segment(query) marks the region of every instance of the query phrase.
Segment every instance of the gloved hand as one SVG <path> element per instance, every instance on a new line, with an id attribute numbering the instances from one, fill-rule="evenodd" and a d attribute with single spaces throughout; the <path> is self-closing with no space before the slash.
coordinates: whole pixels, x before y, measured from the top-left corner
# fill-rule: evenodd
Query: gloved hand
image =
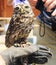
<path id="1" fill-rule="evenodd" d="M 15 65 L 16 58 L 18 58 L 29 55 L 38 50 L 37 45 L 32 45 L 30 46 L 22 48 L 24 47 L 11 47 L 1 53 L 0 54 L 6 63 L 6 65 Z"/>
<path id="2" fill-rule="evenodd" d="M 21 63 L 27 62 L 25 63 L 32 64 L 33 63 L 42 64 L 46 63 L 48 60 L 48 58 L 52 56 L 52 54 L 48 48 L 42 47 L 40 45 L 40 47 L 37 45 L 29 45 L 31 46 L 23 47 L 11 47 L 6 50 L 0 54 L 6 63 L 6 65 L 24 65 Z M 4 65 L 3 63 L 2 65 Z"/>

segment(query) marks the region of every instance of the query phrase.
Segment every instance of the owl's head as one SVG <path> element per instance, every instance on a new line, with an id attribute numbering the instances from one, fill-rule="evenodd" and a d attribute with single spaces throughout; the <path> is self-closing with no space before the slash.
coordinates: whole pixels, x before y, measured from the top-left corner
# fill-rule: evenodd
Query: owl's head
<path id="1" fill-rule="evenodd" d="M 31 8 L 26 4 L 18 4 L 14 9 L 15 14 L 16 13 L 20 13 L 18 12 L 22 13 L 26 14 L 24 13 L 30 13 L 31 12 Z"/>

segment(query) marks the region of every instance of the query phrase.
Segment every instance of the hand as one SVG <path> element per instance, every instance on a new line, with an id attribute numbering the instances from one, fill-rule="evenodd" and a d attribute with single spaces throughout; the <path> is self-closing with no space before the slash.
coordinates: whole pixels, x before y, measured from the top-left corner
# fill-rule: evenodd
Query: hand
<path id="1" fill-rule="evenodd" d="M 55 9 L 52 14 L 52 16 L 56 16 L 56 0 L 41 0 L 46 3 L 43 5 L 46 7 L 48 12 L 51 12 L 51 9 L 55 7 Z"/>
<path id="2" fill-rule="evenodd" d="M 27 47 L 11 47 L 4 51 L 4 52 L 0 53 L 0 65 L 14 65 L 14 64 L 17 65 L 17 64 L 21 65 L 21 63 L 24 63 L 24 61 L 26 60 L 26 63 L 27 63 L 27 60 L 29 64 L 32 64 L 32 63 L 43 64 L 46 63 L 48 61 L 48 59 L 50 57 L 52 56 L 52 53 L 50 52 L 50 49 L 47 48 L 43 46 L 40 45 L 40 46 L 39 45 L 31 45 L 31 46 L 27 46 Z M 42 48 L 42 50 L 40 48 Z M 48 57 L 48 58 L 47 57 Z M 22 61 L 23 61 L 23 62 Z M 2 63 L 1 63 L 2 62 Z M 23 64 L 22 65 L 23 65 Z"/>

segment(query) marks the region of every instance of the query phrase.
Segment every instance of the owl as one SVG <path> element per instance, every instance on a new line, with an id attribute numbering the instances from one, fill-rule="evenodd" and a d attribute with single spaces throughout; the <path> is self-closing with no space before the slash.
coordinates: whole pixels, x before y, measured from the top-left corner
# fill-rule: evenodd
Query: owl
<path id="1" fill-rule="evenodd" d="M 26 4 L 19 4 L 14 8 L 13 12 L 10 22 L 8 28 L 6 32 L 5 43 L 6 46 L 9 47 L 13 46 L 15 44 L 26 44 L 27 42 L 27 38 L 30 32 L 33 27 L 31 26 L 33 26 L 34 16 L 34 15 L 30 6 Z"/>

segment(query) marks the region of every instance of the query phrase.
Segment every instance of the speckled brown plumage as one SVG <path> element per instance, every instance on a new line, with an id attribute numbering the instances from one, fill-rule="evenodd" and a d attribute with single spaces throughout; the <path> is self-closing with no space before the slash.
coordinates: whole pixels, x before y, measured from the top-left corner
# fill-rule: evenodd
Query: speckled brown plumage
<path id="1" fill-rule="evenodd" d="M 30 6 L 25 4 L 19 4 L 19 6 L 18 4 L 14 10 L 12 17 L 10 21 L 10 23 L 6 33 L 5 41 L 5 45 L 8 47 L 9 47 L 15 44 L 16 43 L 21 44 L 25 44 L 27 41 L 26 40 L 32 28 L 32 26 L 34 19 L 34 15 L 32 11 Z"/>

